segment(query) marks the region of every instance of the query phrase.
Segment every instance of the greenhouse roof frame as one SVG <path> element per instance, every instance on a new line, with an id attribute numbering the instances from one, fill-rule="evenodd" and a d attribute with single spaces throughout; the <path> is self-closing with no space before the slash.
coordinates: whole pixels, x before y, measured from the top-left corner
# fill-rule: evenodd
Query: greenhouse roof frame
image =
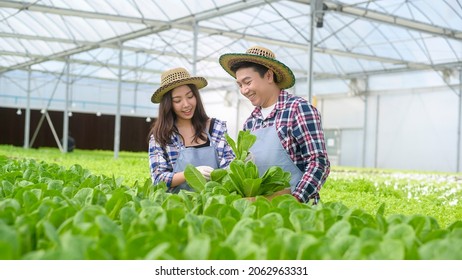
<path id="1" fill-rule="evenodd" d="M 69 95 L 76 80 L 84 80 L 91 86 L 111 81 L 111 100 L 117 92 L 117 100 L 110 112 L 116 115 L 114 147 L 116 158 L 119 146 L 122 85 L 134 84 L 137 89 L 122 94 L 133 95 L 135 100 L 125 100 L 136 107 L 150 110 L 157 105 L 145 106 L 148 97 L 159 84 L 161 73 L 170 68 L 182 66 L 189 69 L 192 74 L 206 77 L 210 84 L 202 92 L 217 92 L 205 101 L 214 102 L 211 97 L 220 97 L 226 101 L 230 92 L 238 92 L 235 82 L 218 64 L 220 54 L 232 52 L 240 53 L 254 45 L 262 45 L 274 51 L 277 57 L 292 69 L 298 82 L 308 88 L 294 89 L 295 94 L 312 96 L 313 84 L 325 81 L 341 82 L 338 91 L 351 90 L 350 86 L 374 76 L 411 72 L 436 72 L 441 82 L 462 98 L 462 0 L 212 0 L 121 0 L 117 1 L 105 0 L 0 0 L 0 76 L 15 84 L 17 91 L 27 91 L 28 109 L 31 90 L 31 73 L 49 75 L 42 84 L 54 82 L 55 88 L 49 99 L 53 99 L 55 91 L 60 83 L 65 84 L 65 107 L 64 116 L 69 112 Z M 0 98 L 18 100 L 14 95 L 0 92 Z M 63 139 L 66 144 L 68 119 L 64 119 Z M 25 146 L 29 146 L 28 122 L 26 117 Z M 458 86 L 450 81 L 449 76 L 458 78 Z M 146 91 L 141 98 L 137 97 L 138 90 Z M 334 87 L 334 83 L 329 83 L 328 90 Z M 462 120 L 459 116 L 459 128 Z"/>
<path id="2" fill-rule="evenodd" d="M 207 61 L 207 65 L 215 63 L 214 70 L 204 74 L 211 79 L 219 69 L 217 62 L 220 54 L 231 51 L 242 52 L 250 43 L 282 47 L 286 50 L 278 56 L 291 56 L 294 61 L 307 61 L 306 56 L 310 47 L 307 27 L 310 23 L 310 0 L 281 1 L 275 0 L 234 1 L 171 1 L 162 11 L 168 20 L 161 20 L 147 17 L 141 10 L 150 5 L 159 8 L 161 1 L 121 1 L 117 2 L 99 1 L 99 7 L 91 7 L 91 2 L 77 1 L 83 3 L 79 9 L 69 1 L 22 1 L 0 0 L 1 15 L 0 28 L 0 73 L 26 68 L 48 70 L 38 66 L 50 61 L 69 61 L 73 63 L 98 67 L 117 68 L 118 64 L 109 60 L 88 58 L 73 58 L 77 55 L 99 49 L 112 49 L 157 56 L 176 57 L 194 64 L 194 56 L 191 44 L 184 44 L 188 39 L 179 36 L 178 45 L 173 39 L 157 48 L 136 41 L 154 35 L 175 39 L 175 34 L 184 32 L 193 34 L 197 22 L 198 50 L 197 61 Z M 316 79 L 350 79 L 354 77 L 415 70 L 442 70 L 462 67 L 462 19 L 459 13 L 462 9 L 460 2 L 444 0 L 439 3 L 443 8 L 437 9 L 452 12 L 451 16 L 441 15 L 434 23 L 426 13 L 434 1 L 423 0 L 407 1 L 368 1 L 350 0 L 346 1 L 323 1 L 327 8 L 324 13 L 326 27 L 316 30 L 314 53 L 326 55 L 332 60 L 329 67 L 319 67 L 320 62 L 315 59 L 314 74 Z M 166 63 L 157 67 L 123 66 L 126 71 L 145 71 L 151 74 L 143 81 L 156 83 L 161 72 L 171 66 Z M 76 38 L 84 36 L 77 34 L 73 18 L 81 19 L 94 29 L 102 37 L 98 40 Z M 113 35 L 105 34 L 87 21 L 107 22 L 109 28 L 115 30 L 113 24 L 136 25 Z M 244 24 L 239 28 L 217 26 L 217 22 L 235 22 L 242 16 L 261 23 L 253 26 Z M 219 40 L 213 40 L 214 49 L 201 55 L 201 39 L 215 36 L 227 38 L 221 45 Z M 440 46 L 447 44 L 440 52 L 448 51 L 453 53 L 442 59 L 434 58 L 429 46 L 435 39 Z M 292 28 L 291 35 L 295 40 L 289 40 L 278 31 L 270 34 L 265 31 L 277 28 L 277 24 Z M 353 27 L 358 20 L 362 29 L 366 23 L 370 25 L 367 38 L 361 38 Z M 25 22 L 26 18 L 30 27 L 35 24 L 44 26 L 27 32 L 15 27 L 17 21 Z M 420 48 L 419 59 L 412 59 L 405 55 L 411 51 L 401 51 L 402 46 L 409 48 Z M 307 68 L 302 64 L 291 67 L 302 80 L 306 76 Z M 376 52 L 371 48 L 376 44 L 390 48 L 389 55 Z M 64 29 L 61 36 L 45 35 L 36 31 Z M 129 4 L 134 10 L 138 7 L 139 16 L 119 12 Z M 49 17 L 61 18 L 70 26 L 48 26 L 54 20 Z M 392 28 L 399 28 L 407 37 L 401 34 L 391 39 L 385 36 L 386 31 L 398 31 Z M 247 14 L 249 10 L 273 17 L 267 21 Z M 46 46 L 47 52 L 40 49 L 29 51 L 28 46 L 35 42 Z M 350 63 L 360 66 L 350 71 L 338 66 Z M 182 16 L 174 9 L 180 6 L 191 13 Z M 327 22 L 338 20 L 347 24 L 337 28 Z M 229 79 L 221 70 L 218 80 L 229 83 Z M 374 32 L 383 39 L 375 41 L 368 41 Z M 405 9 L 416 18 L 404 18 Z M 193 13 L 192 6 L 204 5 Z M 57 45 L 65 45 L 61 50 L 52 48 Z M 342 38 L 348 38 L 352 43 L 342 42 Z M 401 11 L 401 15 L 392 14 L 393 10 Z M 329 41 L 337 42 L 335 46 L 330 47 Z M 206 40 L 203 45 L 210 45 L 210 41 Z M 413 46 L 404 45 L 403 40 Z M 446 20 L 447 26 L 440 24 Z M 369 62 L 373 67 L 366 67 Z M 198 65 L 198 72 L 202 71 Z"/>

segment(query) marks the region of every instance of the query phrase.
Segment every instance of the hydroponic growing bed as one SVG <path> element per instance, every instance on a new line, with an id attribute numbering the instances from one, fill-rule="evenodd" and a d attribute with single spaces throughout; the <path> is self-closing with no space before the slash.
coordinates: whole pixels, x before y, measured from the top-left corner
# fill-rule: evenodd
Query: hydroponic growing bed
<path id="1" fill-rule="evenodd" d="M 81 151 L 65 154 L 51 148 L 25 150 L 17 147 L 0 146 L 0 259 L 7 259 L 355 259 L 462 259 L 462 227 L 461 184 L 459 174 L 442 174 L 388 171 L 384 170 L 334 168 L 321 192 L 321 204 L 314 206 L 299 203 L 288 194 L 269 201 L 261 196 L 251 202 L 234 193 L 205 189 L 199 193 L 185 192 L 175 195 L 166 193 L 164 185 L 152 186 L 149 175 L 147 153 L 122 153 L 116 161 L 110 151 Z"/>

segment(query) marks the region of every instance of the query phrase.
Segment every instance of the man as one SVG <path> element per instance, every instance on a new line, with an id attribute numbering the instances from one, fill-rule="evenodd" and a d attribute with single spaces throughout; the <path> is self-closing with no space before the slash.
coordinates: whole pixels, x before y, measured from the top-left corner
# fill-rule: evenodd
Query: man
<path id="1" fill-rule="evenodd" d="M 243 130 L 249 130 L 257 136 L 257 140 L 250 150 L 261 175 L 271 166 L 279 166 L 292 174 L 291 183 L 291 188 L 283 190 L 272 195 L 269 199 L 279 195 L 290 193 L 301 202 L 305 203 L 310 201 L 315 205 L 320 199 L 319 192 L 330 171 L 330 165 L 327 154 L 320 116 L 316 108 L 309 104 L 305 99 L 289 94 L 285 89 L 292 87 L 295 83 L 295 78 L 291 69 L 281 62 L 275 59 L 275 54 L 271 50 L 258 46 L 249 49 L 245 53 L 231 53 L 222 55 L 219 60 L 221 65 L 229 74 L 235 78 L 241 93 L 256 107 L 244 124 Z"/>

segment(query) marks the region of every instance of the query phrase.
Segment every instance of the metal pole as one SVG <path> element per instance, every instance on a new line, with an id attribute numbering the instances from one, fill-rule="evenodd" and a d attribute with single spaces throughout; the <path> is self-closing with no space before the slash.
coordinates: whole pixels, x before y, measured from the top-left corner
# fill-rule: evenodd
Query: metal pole
<path id="1" fill-rule="evenodd" d="M 135 75 L 137 81 L 136 81 L 134 90 L 133 99 L 133 105 L 132 112 L 130 113 L 134 114 L 136 113 L 137 105 L 137 92 L 139 84 L 138 71 L 139 67 L 138 60 L 138 52 L 136 52 L 135 55 L 135 63 L 136 67 L 134 71 Z"/>
<path id="2" fill-rule="evenodd" d="M 378 144 L 379 126 L 379 119 L 380 101 L 380 95 L 377 96 L 376 111 L 376 123 L 375 128 L 376 126 L 375 137 L 375 144 L 374 161 L 374 168 L 377 168 L 378 166 Z"/>
<path id="3" fill-rule="evenodd" d="M 68 150 L 68 142 L 69 120 L 69 107 L 70 85 L 70 67 L 69 56 L 66 60 L 66 89 L 65 102 L 65 106 L 63 116 L 63 123 L 62 148 L 62 152 L 67 154 Z M 59 143 L 59 138 L 58 141 Z"/>
<path id="4" fill-rule="evenodd" d="M 363 139 L 363 148 L 362 163 L 362 167 L 365 167 L 366 165 L 367 138 L 368 124 L 368 106 L 369 100 L 368 96 L 369 92 L 369 77 L 365 77 L 364 80 L 365 84 L 364 95 L 364 110 Z"/>
<path id="5" fill-rule="evenodd" d="M 30 135 L 30 114 L 31 116 L 30 107 L 31 85 L 31 68 L 29 65 L 28 74 L 27 94 L 26 107 L 25 121 L 24 138 L 24 148 L 27 149 L 30 147 L 30 141 L 29 143 Z"/>
<path id="6" fill-rule="evenodd" d="M 314 42 L 314 30 L 316 11 L 316 0 L 312 1 L 310 1 L 311 16 L 310 33 L 310 40 L 309 57 L 309 61 L 308 82 L 308 102 L 312 103 L 311 102 L 312 98 L 313 84 L 312 86 L 313 76 L 313 62 Z"/>
<path id="7" fill-rule="evenodd" d="M 121 90 L 122 84 L 122 60 L 123 54 L 122 43 L 120 43 L 119 48 L 120 46 L 119 54 L 119 58 L 118 79 L 117 102 L 115 121 L 114 142 L 114 158 L 117 159 L 119 154 L 120 146 L 120 134 L 121 118 L 120 114 L 121 108 L 121 94 L 122 88 Z"/>
<path id="8" fill-rule="evenodd" d="M 363 148 L 362 163 L 362 167 L 365 167 L 366 157 L 366 149 L 367 139 L 367 135 L 368 117 L 367 119 L 368 111 L 368 101 L 369 99 L 366 91 L 364 102 L 364 114 L 363 133 Z"/>
<path id="9" fill-rule="evenodd" d="M 239 115 L 240 117 L 240 108 L 241 104 L 239 96 L 241 94 L 237 92 L 237 98 L 236 115 L 235 122 L 236 132 L 234 136 L 233 134 L 234 139 L 237 139 L 238 133 L 242 128 L 243 127 L 239 126 L 240 122 Z"/>
<path id="10" fill-rule="evenodd" d="M 193 54 L 192 71 L 192 75 L 195 76 L 197 72 L 197 55 L 198 37 L 198 25 L 196 21 L 194 19 L 193 33 L 194 31 L 193 46 Z"/>
<path id="11" fill-rule="evenodd" d="M 59 140 L 58 134 L 57 134 L 51 119 L 48 113 L 49 112 L 45 112 L 44 114 L 50 127 L 52 133 L 54 137 L 59 149 L 63 152 L 66 150 L 62 147 L 62 146 Z"/>
<path id="12" fill-rule="evenodd" d="M 461 157 L 460 159 L 461 139 L 461 135 L 462 115 L 462 67 L 460 67 L 459 70 L 459 93 L 458 97 L 459 97 L 458 117 L 458 121 L 457 138 L 457 159 L 456 170 L 457 172 L 461 172 L 460 165 Z"/>

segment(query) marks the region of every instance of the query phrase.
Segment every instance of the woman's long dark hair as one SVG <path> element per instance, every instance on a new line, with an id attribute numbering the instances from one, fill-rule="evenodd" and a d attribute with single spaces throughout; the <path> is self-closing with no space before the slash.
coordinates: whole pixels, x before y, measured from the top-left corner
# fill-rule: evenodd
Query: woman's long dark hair
<path id="1" fill-rule="evenodd" d="M 159 106 L 159 112 L 158 117 L 151 127 L 148 137 L 148 140 L 152 134 L 155 140 L 163 147 L 170 143 L 172 135 L 176 133 L 182 137 L 179 133 L 178 129 L 175 124 L 177 117 L 173 110 L 172 97 L 173 88 L 163 96 Z M 193 142 L 197 143 L 199 139 L 206 141 L 208 137 L 203 133 L 206 129 L 207 121 L 209 118 L 206 112 L 196 85 L 191 84 L 186 85 L 191 89 L 196 99 L 196 107 L 192 119 L 192 123 L 195 132 Z M 184 144 L 186 142 L 182 139 Z"/>

